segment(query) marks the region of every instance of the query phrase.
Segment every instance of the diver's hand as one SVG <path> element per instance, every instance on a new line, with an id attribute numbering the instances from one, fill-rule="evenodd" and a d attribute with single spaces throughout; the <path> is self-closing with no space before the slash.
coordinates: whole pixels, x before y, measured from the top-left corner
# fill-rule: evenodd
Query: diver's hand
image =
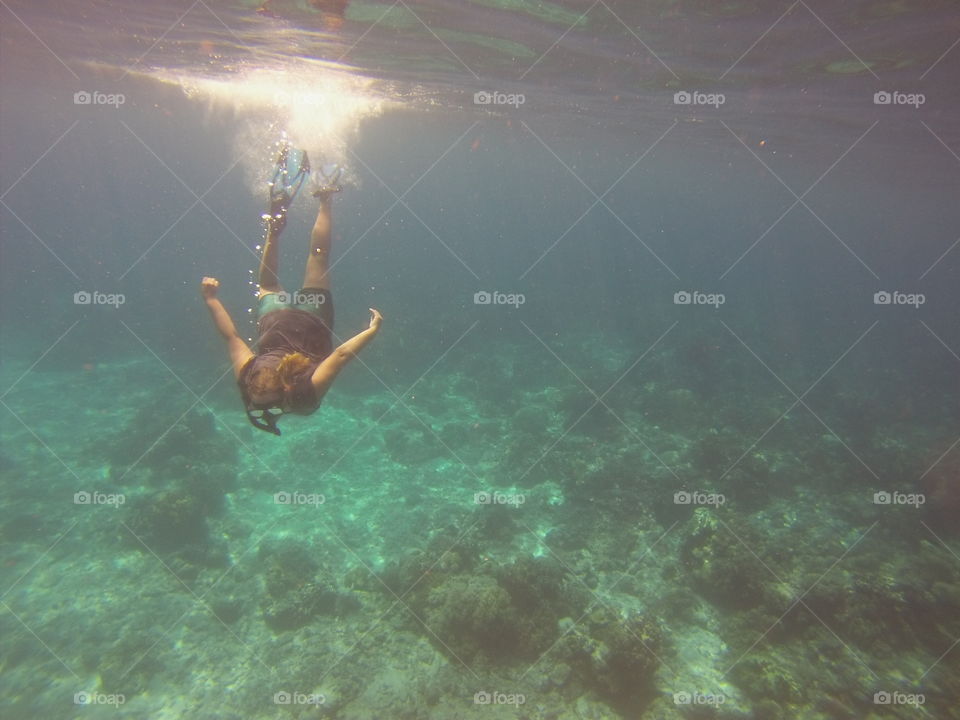
<path id="1" fill-rule="evenodd" d="M 201 282 L 201 294 L 206 299 L 211 299 L 216 297 L 219 286 L 219 282 L 216 278 L 208 277 L 204 277 Z"/>
<path id="2" fill-rule="evenodd" d="M 369 308 L 371 315 L 371 319 L 369 325 L 369 329 L 375 333 L 379 330 L 383 319 L 381 313 L 377 310 L 373 308 Z"/>

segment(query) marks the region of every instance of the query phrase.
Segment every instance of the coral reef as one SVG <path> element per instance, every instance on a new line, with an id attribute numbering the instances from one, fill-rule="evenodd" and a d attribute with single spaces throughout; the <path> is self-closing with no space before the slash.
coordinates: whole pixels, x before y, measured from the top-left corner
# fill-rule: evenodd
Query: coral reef
<path id="1" fill-rule="evenodd" d="M 332 578 L 322 571 L 306 546 L 292 541 L 271 542 L 265 541 L 259 549 L 258 557 L 263 567 L 265 594 L 261 603 L 264 621 L 275 632 L 295 630 L 309 624 L 317 615 L 337 615 L 355 611 L 359 606 L 358 601 L 348 593 L 340 592 Z"/>

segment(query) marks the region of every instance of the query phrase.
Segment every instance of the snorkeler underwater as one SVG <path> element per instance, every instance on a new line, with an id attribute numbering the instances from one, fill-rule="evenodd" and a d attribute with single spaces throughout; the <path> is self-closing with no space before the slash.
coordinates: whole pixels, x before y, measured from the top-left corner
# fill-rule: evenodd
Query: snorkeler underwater
<path id="1" fill-rule="evenodd" d="M 263 217 L 267 226 L 265 245 L 262 250 L 258 281 L 258 339 L 255 353 L 240 337 L 232 320 L 217 296 L 220 281 L 209 277 L 202 278 L 201 291 L 217 330 L 225 341 L 248 418 L 254 427 L 278 435 L 277 418 L 286 411 L 307 415 L 315 412 L 340 371 L 379 331 L 382 315 L 373 308 L 368 328 L 334 348 L 332 342 L 334 312 L 329 267 L 332 220 L 332 196 L 343 189 L 336 184 L 342 171 L 335 165 L 315 170 L 312 176 L 313 196 L 319 200 L 319 212 L 313 228 L 301 289 L 291 294 L 280 287 L 278 266 L 279 244 L 289 208 L 311 171 L 307 151 L 301 151 L 295 172 L 289 167 L 291 148 L 282 140 L 269 190 L 269 211 Z"/>
<path id="2" fill-rule="evenodd" d="M 0 714 L 2 719 L 395 720 L 960 720 L 960 151 L 960 48 L 954 3 L 807 0 L 795 3 L 594 0 L 179 0 L 52 3 L 2 0 L 0 19 Z"/>

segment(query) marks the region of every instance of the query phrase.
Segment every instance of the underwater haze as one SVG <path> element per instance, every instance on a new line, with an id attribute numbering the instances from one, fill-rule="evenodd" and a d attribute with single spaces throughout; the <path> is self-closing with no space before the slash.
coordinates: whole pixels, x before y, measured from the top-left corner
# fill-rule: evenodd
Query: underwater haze
<path id="1" fill-rule="evenodd" d="M 0 715 L 5 719 L 378 720 L 891 720 L 960 718 L 960 12 L 950 1 L 432 0 L 159 0 L 0 0 L 0 544 Z M 338 376 L 316 414 L 282 416 L 279 437 L 249 423 L 230 357 L 201 296 L 201 279 L 213 276 L 240 338 L 257 351 L 257 283 L 273 176 L 284 147 L 293 168 L 306 152 L 314 170 L 342 169 L 332 204 L 331 290 L 336 303 L 333 346 L 362 333 L 377 308 L 383 327 Z M 299 289 L 319 203 L 308 182 L 292 201 L 280 245 L 280 282 Z"/>

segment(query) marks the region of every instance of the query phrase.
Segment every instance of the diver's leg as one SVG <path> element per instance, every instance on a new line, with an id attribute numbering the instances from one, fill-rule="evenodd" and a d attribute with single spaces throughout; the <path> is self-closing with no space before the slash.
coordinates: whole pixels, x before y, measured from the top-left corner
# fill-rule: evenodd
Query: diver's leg
<path id="1" fill-rule="evenodd" d="M 306 263 L 303 287 L 311 289 L 330 289 L 329 268 L 329 261 L 332 221 L 331 216 L 332 192 L 319 193 L 320 206 L 316 220 L 311 233 L 311 244 Z"/>
<path id="2" fill-rule="evenodd" d="M 271 217 L 267 222 L 268 229 L 265 243 L 261 257 L 258 276 L 259 292 L 260 297 L 268 293 L 281 291 L 278 273 L 279 249 L 279 239 L 285 224 L 285 213 L 278 216 L 271 213 Z"/>

